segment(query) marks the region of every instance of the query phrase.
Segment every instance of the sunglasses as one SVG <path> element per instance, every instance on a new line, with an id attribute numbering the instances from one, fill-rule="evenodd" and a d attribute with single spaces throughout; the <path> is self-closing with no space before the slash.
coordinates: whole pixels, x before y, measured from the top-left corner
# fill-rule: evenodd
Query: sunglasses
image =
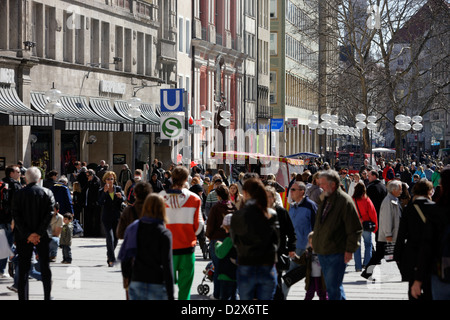
<path id="1" fill-rule="evenodd" d="M 294 191 L 299 191 L 304 189 L 298 189 L 292 188 L 289 190 Z"/>

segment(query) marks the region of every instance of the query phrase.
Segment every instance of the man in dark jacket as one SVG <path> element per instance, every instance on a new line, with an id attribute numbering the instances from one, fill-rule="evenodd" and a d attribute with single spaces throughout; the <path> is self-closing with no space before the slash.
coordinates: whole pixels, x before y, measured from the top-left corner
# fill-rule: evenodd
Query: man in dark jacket
<path id="1" fill-rule="evenodd" d="M 345 300 L 345 294 L 343 288 L 343 280 L 347 263 L 351 260 L 353 253 L 359 248 L 362 232 L 362 228 L 356 208 L 351 197 L 339 187 L 340 183 L 340 177 L 336 171 L 329 170 L 320 172 L 319 179 L 319 184 L 323 191 L 320 197 L 319 205 L 314 226 L 314 232 L 312 240 L 312 244 L 314 251 L 318 254 L 319 262 L 322 267 L 329 299 L 332 300 Z"/>
<path id="2" fill-rule="evenodd" d="M 41 171 L 36 167 L 31 167 L 25 172 L 25 177 L 27 184 L 24 188 L 16 192 L 12 205 L 12 214 L 14 222 L 14 233 L 19 261 L 19 267 L 18 290 L 19 300 L 28 300 L 28 273 L 30 269 L 32 253 L 35 246 L 38 253 L 44 291 L 44 300 L 50 300 L 51 286 L 51 271 L 49 265 L 49 243 L 51 236 L 50 222 L 52 217 L 55 203 L 53 194 L 49 189 L 38 186 L 37 183 L 41 177 Z"/>
<path id="3" fill-rule="evenodd" d="M 82 193 L 85 197 L 85 201 L 84 204 L 85 208 L 84 213 L 84 235 L 90 237 L 95 237 L 100 235 L 100 214 L 101 208 L 98 203 L 98 196 L 101 185 L 100 180 L 95 173 L 94 169 L 89 169 L 86 173 L 88 180 L 88 184 L 82 189 Z"/>
<path id="4" fill-rule="evenodd" d="M 13 235 L 11 227 L 12 218 L 11 211 L 11 206 L 12 200 L 16 192 L 22 188 L 20 181 L 21 172 L 19 167 L 16 165 L 10 165 L 5 170 L 5 174 L 6 176 L 2 179 L 3 183 L 8 184 L 8 188 L 4 188 L 5 195 L 2 201 L 0 208 L 0 229 L 4 229 L 9 245 L 12 246 L 13 242 Z M 0 260 L 0 278 L 5 274 L 5 270 L 7 263 L 7 258 Z"/>

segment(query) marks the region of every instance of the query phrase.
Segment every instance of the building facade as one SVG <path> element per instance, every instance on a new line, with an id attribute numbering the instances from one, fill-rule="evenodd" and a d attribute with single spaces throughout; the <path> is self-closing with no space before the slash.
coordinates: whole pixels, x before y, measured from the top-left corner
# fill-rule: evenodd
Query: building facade
<path id="1" fill-rule="evenodd" d="M 153 144 L 159 132 L 159 88 L 176 87 L 177 43 L 177 9 L 175 0 L 166 1 L 160 0 L 62 1 L 40 0 L 33 1 L 11 0 L 0 0 L 0 26 L 3 31 L 0 36 L 0 64 L 1 80 L 0 110 L 2 118 L 0 134 L 14 139 L 3 139 L 0 143 L 1 156 L 5 158 L 5 165 L 13 164 L 22 159 L 26 167 L 35 164 L 48 169 L 54 168 L 61 174 L 68 174 L 75 159 L 95 164 L 104 159 L 117 173 L 124 162 L 132 166 L 131 159 L 136 158 L 136 167 L 140 167 L 157 153 L 160 158 L 170 158 L 170 147 Z M 55 114 L 55 145 L 52 151 L 52 118 L 46 111 L 45 92 L 53 87 L 63 94 L 59 101 L 62 105 L 62 110 Z M 141 99 L 141 115 L 134 119 L 128 114 L 129 100 L 133 95 Z M 57 160 L 51 164 L 52 152 Z M 132 156 L 134 143 L 135 157 Z M 137 137 L 133 142 L 133 132 Z"/>

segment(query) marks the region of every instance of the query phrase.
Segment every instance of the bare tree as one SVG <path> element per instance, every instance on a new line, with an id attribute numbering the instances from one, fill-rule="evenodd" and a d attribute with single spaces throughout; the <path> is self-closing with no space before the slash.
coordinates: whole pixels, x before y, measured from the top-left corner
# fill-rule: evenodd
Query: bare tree
<path id="1" fill-rule="evenodd" d="M 322 74 L 326 69 L 326 74 L 318 77 L 318 88 L 324 88 L 322 81 L 326 81 L 326 90 L 319 91 L 319 109 L 322 103 L 320 99 L 327 100 L 327 110 L 338 114 L 343 124 L 353 126 L 355 122 L 355 114 L 377 115 L 380 128 L 393 128 L 395 124 L 395 115 L 402 114 L 424 115 L 439 109 L 448 111 L 449 59 L 449 5 L 447 0 L 336 0 L 326 2 L 327 6 L 318 6 L 316 1 L 303 1 L 311 17 L 321 17 L 321 21 L 315 20 L 309 27 L 317 30 L 318 39 L 326 38 L 326 42 L 331 45 L 319 46 L 319 50 L 326 50 L 324 59 L 319 59 L 319 71 L 322 63 L 327 63 L 327 68 L 322 68 Z M 397 156 L 401 156 L 402 146 L 401 140 L 408 132 L 394 130 Z M 363 149 L 367 152 L 370 148 L 370 139 L 368 130 L 364 129 Z M 319 15 L 313 13 L 324 9 Z"/>

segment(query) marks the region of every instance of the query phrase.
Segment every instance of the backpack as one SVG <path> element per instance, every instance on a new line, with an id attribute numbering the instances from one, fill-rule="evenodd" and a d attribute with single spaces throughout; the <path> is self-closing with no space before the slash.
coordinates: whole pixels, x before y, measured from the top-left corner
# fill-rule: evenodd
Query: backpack
<path id="1" fill-rule="evenodd" d="M 443 282 L 450 283 L 450 224 L 447 223 L 447 224 L 444 229 L 443 235 L 441 241 L 441 257 L 438 261 L 438 273 L 439 279 Z"/>
<path id="2" fill-rule="evenodd" d="M 135 201 L 134 190 L 135 184 L 133 184 L 129 187 L 127 197 L 127 201 L 129 204 L 133 204 Z"/>

